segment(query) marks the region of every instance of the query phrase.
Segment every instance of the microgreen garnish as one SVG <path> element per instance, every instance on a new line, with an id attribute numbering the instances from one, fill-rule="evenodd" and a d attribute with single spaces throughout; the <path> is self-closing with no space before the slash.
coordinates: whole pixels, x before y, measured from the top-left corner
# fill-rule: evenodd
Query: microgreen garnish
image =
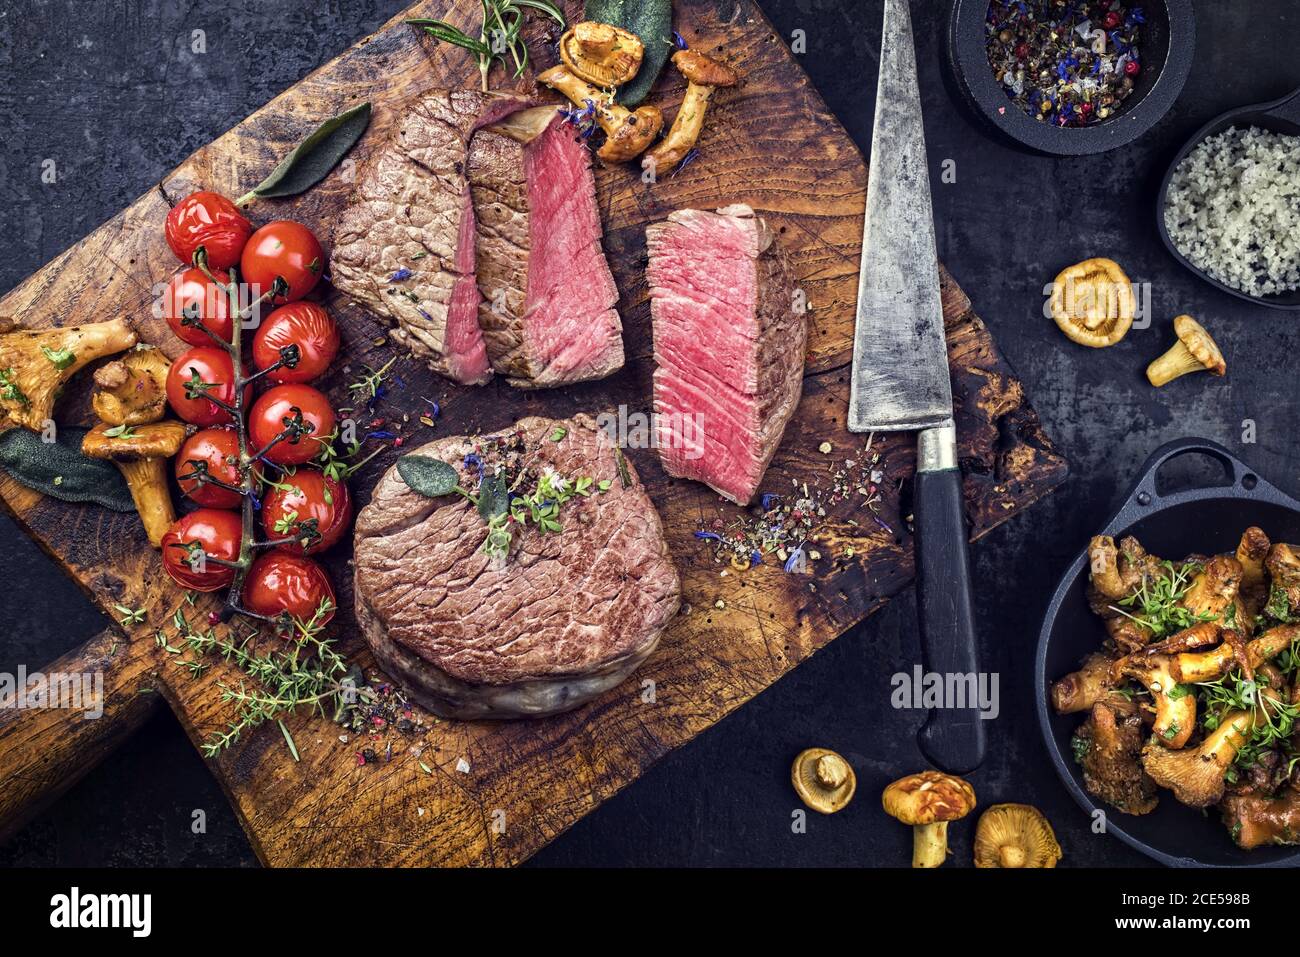
<path id="1" fill-rule="evenodd" d="M 1166 572 L 1153 578 L 1145 575 L 1137 591 L 1118 602 L 1121 606 L 1140 609 L 1140 614 L 1133 614 L 1117 606 L 1110 608 L 1152 632 L 1156 638 L 1161 638 L 1203 622 L 1214 620 L 1217 616 L 1208 612 L 1194 613 L 1180 603 L 1191 587 L 1193 577 L 1201 571 L 1201 566 L 1191 562 L 1178 566 L 1166 560 L 1161 566 Z"/>
<path id="2" fill-rule="evenodd" d="M 124 424 L 113 426 L 105 430 L 103 434 L 107 437 L 114 438 L 128 439 L 137 437 L 137 433 L 129 425 Z"/>

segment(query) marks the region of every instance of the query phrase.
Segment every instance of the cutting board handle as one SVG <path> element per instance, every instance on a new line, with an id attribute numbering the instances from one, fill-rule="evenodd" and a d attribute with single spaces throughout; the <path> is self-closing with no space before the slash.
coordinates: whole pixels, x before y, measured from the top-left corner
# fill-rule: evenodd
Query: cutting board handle
<path id="1" fill-rule="evenodd" d="M 151 667 L 143 639 L 133 642 L 110 628 L 81 647 L 57 659 L 41 671 L 42 676 L 76 676 L 82 695 L 78 707 L 16 707 L 33 703 L 29 696 L 0 709 L 0 842 L 8 839 L 45 807 L 75 784 L 143 724 L 161 702 L 158 694 L 145 692 Z M 27 689 L 35 691 L 34 674 L 28 673 Z M 98 717 L 88 716 L 102 710 Z"/>

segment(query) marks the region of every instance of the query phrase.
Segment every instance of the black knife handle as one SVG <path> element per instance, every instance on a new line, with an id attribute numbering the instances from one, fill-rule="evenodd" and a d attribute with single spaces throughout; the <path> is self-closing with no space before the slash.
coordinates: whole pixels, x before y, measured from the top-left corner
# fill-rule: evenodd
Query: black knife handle
<path id="1" fill-rule="evenodd" d="M 945 688 L 979 689 L 980 681 L 960 472 L 959 468 L 916 473 L 913 506 L 918 584 L 917 588 L 921 645 L 925 671 L 943 676 Z M 978 699 L 967 696 L 964 708 L 955 708 L 956 700 L 944 700 L 945 707 L 932 710 L 918 734 L 918 744 L 925 757 L 940 770 L 957 774 L 974 770 L 985 759 L 986 739 Z M 950 681 L 952 675 L 974 675 L 971 681 Z"/>

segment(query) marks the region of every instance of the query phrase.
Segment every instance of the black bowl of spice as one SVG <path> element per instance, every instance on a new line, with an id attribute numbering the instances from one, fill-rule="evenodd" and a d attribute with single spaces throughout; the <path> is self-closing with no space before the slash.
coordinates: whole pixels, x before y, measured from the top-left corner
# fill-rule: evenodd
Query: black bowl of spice
<path id="1" fill-rule="evenodd" d="M 1190 0 L 954 0 L 950 21 L 948 52 L 958 85 L 969 106 L 998 132 L 1019 144 L 1050 155 L 1079 155 L 1103 152 L 1130 143 L 1157 123 L 1172 106 L 1189 75 L 1196 27 Z"/>

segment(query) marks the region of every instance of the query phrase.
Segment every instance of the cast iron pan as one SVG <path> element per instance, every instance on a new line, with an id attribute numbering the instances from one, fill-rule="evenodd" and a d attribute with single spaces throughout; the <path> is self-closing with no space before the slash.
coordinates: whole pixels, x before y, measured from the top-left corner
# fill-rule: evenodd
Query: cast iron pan
<path id="1" fill-rule="evenodd" d="M 1043 153 L 1066 156 L 1099 153 L 1125 145 L 1146 132 L 1170 110 L 1189 75 L 1195 40 L 1195 21 L 1191 0 L 1150 0 L 1142 5 L 1147 16 L 1141 50 L 1142 71 L 1133 91 L 1113 117 L 1083 128 L 1060 128 L 1039 121 L 1014 104 L 996 80 L 987 58 L 985 24 L 990 0 L 953 0 L 948 31 L 948 56 L 959 88 L 968 107 L 999 133 L 1017 143 Z"/>
<path id="2" fill-rule="evenodd" d="M 1176 260 L 1201 279 L 1223 291 L 1244 301 L 1284 310 L 1300 310 L 1300 290 L 1258 296 L 1253 296 L 1223 283 L 1203 271 L 1187 259 L 1175 245 L 1169 235 L 1165 218 L 1169 186 L 1177 168 L 1192 150 L 1209 137 L 1219 134 L 1232 127 L 1242 128 L 1255 127 L 1290 136 L 1300 136 L 1300 90 L 1274 101 L 1234 109 L 1213 119 L 1194 134 L 1174 158 L 1164 176 L 1157 195 L 1157 228 L 1163 243 Z"/>
<path id="3" fill-rule="evenodd" d="M 1050 758 L 1071 795 L 1088 814 L 1101 807 L 1106 813 L 1107 833 L 1168 866 L 1300 866 L 1300 847 L 1263 847 L 1249 852 L 1236 847 L 1213 809 L 1207 814 L 1181 804 L 1162 788 L 1158 808 L 1147 816 L 1126 815 L 1096 800 L 1084 790 L 1081 771 L 1072 756 L 1070 740 L 1085 714 L 1057 715 L 1047 699 L 1051 682 L 1076 669 L 1083 657 L 1099 648 L 1106 632 L 1086 604 L 1087 542 L 1083 542 L 1079 553 L 1066 572 L 1049 605 L 1037 647 L 1035 689 L 1039 722 Z M 1125 501 L 1099 534 L 1115 536 L 1134 534 L 1153 554 L 1172 558 L 1234 551 L 1244 528 L 1258 524 L 1273 541 L 1300 542 L 1300 504 L 1259 477 L 1224 448 L 1206 439 L 1190 438 L 1167 443 L 1150 456 Z M 1160 494 L 1156 476 L 1169 461 L 1192 452 L 1207 456 L 1223 465 L 1226 484 Z"/>

